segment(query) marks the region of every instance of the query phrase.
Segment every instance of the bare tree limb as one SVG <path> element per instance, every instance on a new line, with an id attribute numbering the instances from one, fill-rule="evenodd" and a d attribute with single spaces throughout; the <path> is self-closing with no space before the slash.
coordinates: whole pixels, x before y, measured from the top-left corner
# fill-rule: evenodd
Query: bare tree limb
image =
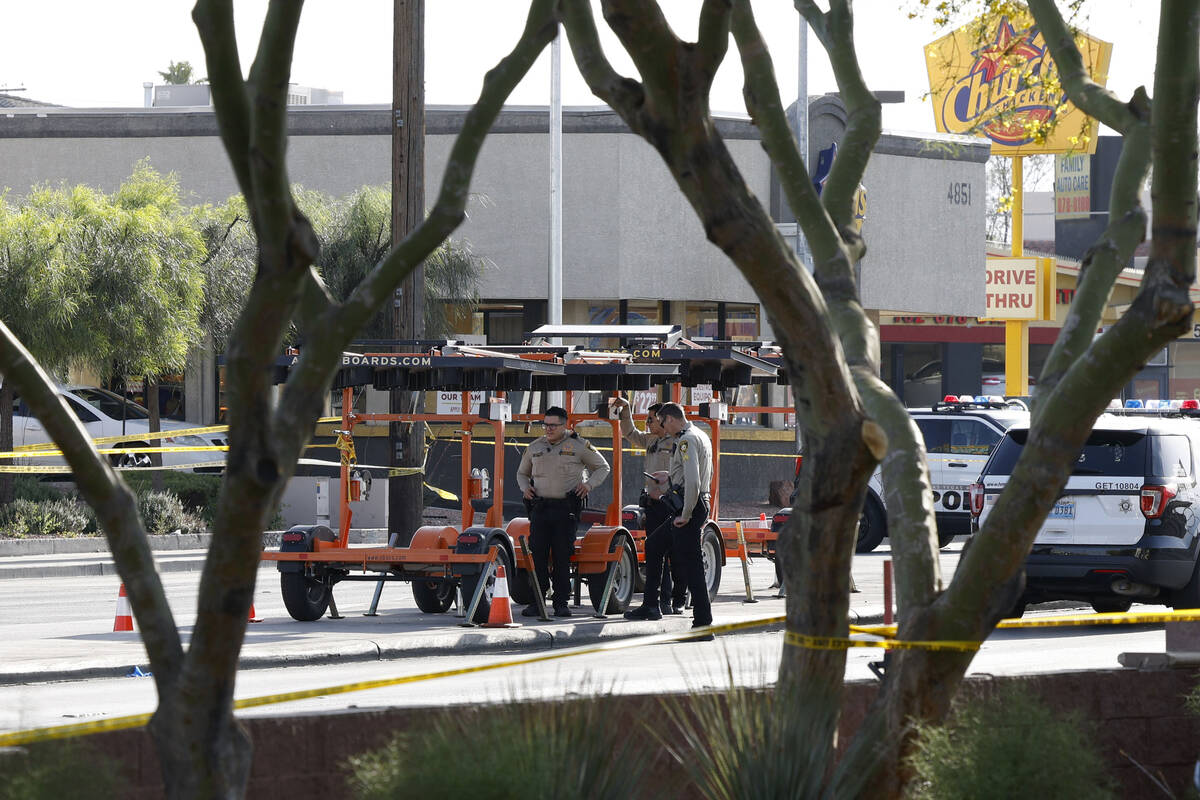
<path id="1" fill-rule="evenodd" d="M 250 100 L 244 84 L 237 44 L 233 15 L 232 0 L 197 0 L 191 14 L 204 47 L 213 106 L 223 144 L 228 155 L 241 192 L 248 198 L 252 195 L 252 182 L 249 155 L 251 108 Z"/>
<path id="2" fill-rule="evenodd" d="M 695 54 L 698 72 L 706 78 L 704 89 L 706 93 L 711 86 L 717 71 L 727 52 L 730 33 L 731 0 L 705 0 L 701 8 Z"/>
<path id="3" fill-rule="evenodd" d="M 309 397 L 326 385 L 339 365 L 341 352 L 360 327 L 390 299 L 395 288 L 411 270 L 437 248 L 464 219 L 472 174 L 485 138 L 509 95 L 528 71 L 540 53 L 554 38 L 558 26 L 553 11 L 553 0 L 536 0 L 531 5 L 523 33 L 511 52 L 487 75 L 478 101 L 467 114 L 450 153 L 438 198 L 425 220 L 402 241 L 394 245 L 378 266 L 360 283 L 341 306 L 330 310 L 322 337 L 309 343 L 292 373 L 279 408 L 281 427 L 286 430 L 291 420 L 302 420 L 308 413 Z M 298 456 L 308 437 L 297 430 L 283 435 L 287 442 L 286 452 Z"/>
<path id="4" fill-rule="evenodd" d="M 570 36 L 571 48 L 577 66 L 590 88 L 622 117 L 634 132 L 644 136 L 646 129 L 641 113 L 645 97 L 644 85 L 633 79 L 620 75 L 611 65 L 604 54 L 589 4 L 562 0 L 559 4 L 559 13 L 564 27 Z"/>
<path id="5" fill-rule="evenodd" d="M 794 0 L 794 7 L 804 17 L 810 28 L 827 50 L 831 45 L 828 35 L 828 18 L 812 0 Z"/>
<path id="6" fill-rule="evenodd" d="M 1110 204 L 1110 223 L 1098 241 L 1089 248 L 1082 262 L 1075 296 L 1066 319 L 1046 361 L 1036 386 L 1034 412 L 1036 422 L 1048 398 L 1070 368 L 1090 347 L 1115 282 L 1132 257 L 1134 250 L 1145 238 L 1146 214 L 1141 205 L 1139 194 L 1150 165 L 1151 154 L 1150 100 L 1139 86 L 1128 106 L 1137 120 L 1127 125 L 1121 153 L 1113 179 Z"/>
<path id="7" fill-rule="evenodd" d="M 681 42 L 672 31 L 656 0 L 601 0 L 602 13 L 607 24 L 616 35 L 631 58 L 647 86 L 660 85 L 679 68 Z M 562 0 L 562 12 L 565 16 L 568 6 L 591 5 L 572 0 Z M 668 98 L 655 98 L 661 102 L 668 102 Z M 590 18 L 591 11 L 589 6 L 587 13 Z"/>
<path id="8" fill-rule="evenodd" d="M 1053 0 L 1029 0 L 1029 7 L 1057 66 L 1061 82 L 1072 102 L 1086 113 L 1121 133 L 1128 133 L 1131 127 L 1141 122 L 1135 109 L 1130 108 L 1113 93 L 1094 81 L 1088 73 L 1081 54 L 1076 44 L 1074 32 L 1069 28 Z"/>
<path id="9" fill-rule="evenodd" d="M 245 199 L 259 212 L 254 215 L 261 242 L 287 242 L 284 232 L 298 214 L 292 201 L 286 161 L 287 135 L 287 93 L 296 34 L 303 4 L 294 0 L 271 0 L 265 17 L 255 60 L 250 70 L 249 83 L 252 93 L 254 120 L 250 143 L 250 164 L 254 185 L 254 193 Z"/>
<path id="10" fill-rule="evenodd" d="M 822 193 L 822 201 L 839 230 L 848 230 L 853 219 L 853 201 L 881 130 L 882 112 L 880 102 L 868 88 L 862 75 L 853 38 L 853 17 L 850 0 L 832 0 L 830 12 L 826 47 L 847 114 L 847 128 Z M 855 259 L 861 258 L 862 252 L 859 248 Z M 845 233 L 848 238 L 862 241 Z"/>
<path id="11" fill-rule="evenodd" d="M 96 448 L 79 419 L 57 392 L 53 382 L 4 323 L 0 321 L 0 372 L 15 385 L 24 400 L 60 449 L 71 468 L 78 488 L 95 512 L 130 598 L 160 694 L 169 692 L 177 680 L 184 660 L 182 643 L 159 576 L 133 494 Z"/>

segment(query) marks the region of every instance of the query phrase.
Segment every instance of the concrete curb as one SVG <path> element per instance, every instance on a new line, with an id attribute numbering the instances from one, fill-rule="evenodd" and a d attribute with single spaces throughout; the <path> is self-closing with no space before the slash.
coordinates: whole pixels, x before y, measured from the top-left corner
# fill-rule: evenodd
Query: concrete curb
<path id="1" fill-rule="evenodd" d="M 568 630 L 564 627 L 499 630 L 473 628 L 408 636 L 391 640 L 341 642 L 336 647 L 299 652 L 245 653 L 239 658 L 239 670 L 379 661 L 392 661 L 438 655 L 480 655 L 506 651 L 531 652 L 577 647 L 664 633 L 682 633 L 691 626 L 687 619 L 675 619 L 666 624 L 659 622 L 623 622 L 619 616 L 611 616 L 609 622 L 622 621 L 620 625 L 577 625 Z M 0 685 L 9 685 L 128 676 L 135 664 L 148 671 L 149 667 L 144 660 L 131 663 L 114 657 L 105 657 L 90 661 L 77 661 L 67 667 L 61 661 L 49 662 L 42 666 L 25 666 L 18 670 L 0 670 Z M 779 623 L 756 628 L 739 630 L 717 635 L 718 639 L 729 636 L 783 630 Z M 882 622 L 883 613 L 855 614 L 851 624 L 873 624 Z"/>
<path id="2" fill-rule="evenodd" d="M 84 537 L 60 538 L 0 539 L 0 557 L 22 557 L 26 556 L 109 552 L 107 541 L 103 536 L 85 536 Z M 212 540 L 212 532 L 150 535 L 148 539 L 152 550 L 159 551 L 207 549 Z M 351 529 L 349 540 L 351 544 L 386 543 L 388 536 L 386 529 L 373 528 Z M 264 531 L 263 542 L 264 547 L 278 546 L 283 531 Z"/>

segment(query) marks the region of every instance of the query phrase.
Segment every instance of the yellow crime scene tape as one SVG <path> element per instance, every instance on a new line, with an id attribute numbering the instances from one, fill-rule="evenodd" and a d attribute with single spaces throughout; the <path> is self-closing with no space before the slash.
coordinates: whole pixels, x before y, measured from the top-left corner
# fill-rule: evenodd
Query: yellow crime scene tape
<path id="1" fill-rule="evenodd" d="M 681 641 L 709 634 L 725 633 L 785 623 L 786 617 L 782 615 L 691 629 L 681 632 L 641 636 L 514 658 L 492 663 L 266 695 L 233 701 L 234 709 L 245 709 L 332 695 L 350 693 L 571 658 L 578 656 Z M 140 727 L 150 720 L 152 714 L 140 714 L 72 724 L 29 729 L 0 735 L 0 747 L 13 746 Z M 888 638 L 877 640 L 862 640 L 843 637 L 816 637 L 787 632 L 784 640 L 789 645 L 821 650 L 872 647 L 890 649 L 924 649 L 938 651 L 976 651 L 982 642 L 948 641 L 907 641 Z M 1073 626 L 1088 624 L 1143 624 L 1149 622 L 1184 621 L 1200 621 L 1200 609 L 1148 614 L 1101 614 L 1038 618 L 1034 620 L 1004 619 L 997 628 Z M 851 626 L 852 632 L 882 636 L 894 636 L 895 626 Z"/>
<path id="2" fill-rule="evenodd" d="M 228 425 L 219 425 L 176 430 L 117 435 L 91 439 L 96 444 L 104 444 L 135 440 L 142 441 L 213 433 L 228 432 Z M 19 454 L 52 450 L 57 450 L 58 446 L 52 442 L 15 446 L 14 451 Z M 11 453 L 3 453 L 0 457 L 12 457 Z"/>

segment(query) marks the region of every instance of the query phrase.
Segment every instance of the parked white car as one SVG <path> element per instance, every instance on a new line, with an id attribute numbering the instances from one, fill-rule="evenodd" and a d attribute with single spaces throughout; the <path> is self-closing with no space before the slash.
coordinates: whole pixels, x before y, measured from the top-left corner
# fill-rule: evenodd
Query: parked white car
<path id="1" fill-rule="evenodd" d="M 149 433 L 149 411 L 142 406 L 101 388 L 75 385 L 59 386 L 60 393 L 92 438 Z M 51 441 L 41 422 L 33 416 L 27 405 L 18 397 L 14 403 L 13 432 L 14 446 L 46 443 Z M 167 437 L 157 440 L 134 440 L 99 446 L 103 448 L 130 448 L 149 444 L 160 440 L 163 447 L 220 446 L 227 444 L 226 433 Z M 216 462 L 214 467 L 198 467 L 196 471 L 219 471 L 226 454 L 221 451 L 197 451 L 193 452 L 167 452 L 161 454 L 163 466 Z M 115 466 L 151 466 L 150 454 L 143 452 L 134 452 L 129 454 L 111 455 L 110 459 Z M 160 421 L 161 432 L 199 427 L 194 424 L 166 419 Z M 19 459 L 17 463 L 40 465 L 63 464 L 61 457 Z"/>

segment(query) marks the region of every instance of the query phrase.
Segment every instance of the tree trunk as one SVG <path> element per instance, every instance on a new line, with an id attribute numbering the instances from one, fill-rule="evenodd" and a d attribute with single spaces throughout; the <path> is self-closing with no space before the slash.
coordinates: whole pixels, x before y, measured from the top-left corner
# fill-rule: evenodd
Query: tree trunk
<path id="1" fill-rule="evenodd" d="M 15 391 L 12 382 L 0 378 L 0 452 L 11 452 L 14 446 L 13 415 L 13 410 L 15 399 Z M 14 499 L 14 477 L 12 473 L 0 473 L 0 506 L 10 504 Z M 15 459 L 0 460 L 1 465 L 15 464 Z"/>
<path id="2" fill-rule="evenodd" d="M 149 429 L 151 433 L 161 432 L 161 413 L 159 399 L 159 384 L 157 376 L 143 376 L 144 395 L 149 413 Z M 151 473 L 152 479 L 152 489 L 156 492 L 163 492 L 165 488 L 163 471 L 157 470 Z M 152 465 L 156 467 L 162 467 L 162 453 L 152 452 L 150 456 Z M 161 439 L 156 441 L 161 443 Z"/>
<path id="3" fill-rule="evenodd" d="M 196 800 L 218 798 L 233 800 L 244 797 L 252 763 L 253 747 L 247 731 L 229 712 L 219 712 L 219 719 L 213 720 L 202 714 L 203 708 L 183 700 L 184 691 L 178 686 L 170 696 L 160 698 L 159 705 L 148 726 L 160 763 L 166 796 L 172 800 Z"/>

